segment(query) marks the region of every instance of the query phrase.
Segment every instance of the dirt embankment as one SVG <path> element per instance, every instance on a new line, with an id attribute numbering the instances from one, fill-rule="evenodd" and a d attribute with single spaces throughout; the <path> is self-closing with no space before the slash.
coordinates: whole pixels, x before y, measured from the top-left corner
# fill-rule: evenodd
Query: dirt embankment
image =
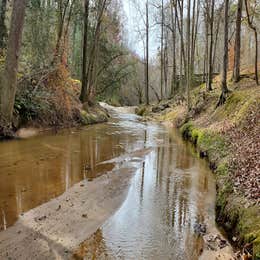
<path id="1" fill-rule="evenodd" d="M 184 137 L 194 143 L 202 157 L 206 157 L 212 169 L 216 174 L 217 182 L 217 202 L 216 206 L 217 218 L 217 222 L 227 231 L 230 241 L 241 248 L 245 257 L 250 257 L 247 259 L 260 259 L 260 163 L 259 159 L 260 143 L 260 138 L 259 134 L 260 130 L 260 95 L 259 88 L 253 79 L 250 79 L 250 75 L 243 75 L 241 80 L 238 84 L 234 84 L 229 80 L 229 88 L 231 92 L 224 106 L 216 107 L 220 93 L 220 77 L 214 79 L 213 91 L 207 93 L 205 84 L 193 89 L 191 95 L 192 109 L 191 113 L 187 114 L 184 99 L 180 96 L 172 100 L 164 102 L 148 107 L 141 107 L 137 109 L 138 114 L 145 116 L 143 120 L 155 120 L 169 124 L 180 129 Z"/>
<path id="2" fill-rule="evenodd" d="M 86 125 L 105 122 L 108 120 L 109 116 L 106 110 L 94 101 L 82 104 L 79 98 L 81 87 L 81 82 L 78 80 L 72 79 L 67 69 L 63 64 L 53 69 L 43 70 L 31 75 L 20 75 L 18 83 L 17 91 L 15 100 L 12 126 L 6 128 L 0 127 L 0 139 L 13 138 L 13 137 L 24 138 L 30 137 L 36 135 L 39 131 L 43 131 L 50 128 L 56 130 L 62 128 L 76 127 L 82 125 Z"/>

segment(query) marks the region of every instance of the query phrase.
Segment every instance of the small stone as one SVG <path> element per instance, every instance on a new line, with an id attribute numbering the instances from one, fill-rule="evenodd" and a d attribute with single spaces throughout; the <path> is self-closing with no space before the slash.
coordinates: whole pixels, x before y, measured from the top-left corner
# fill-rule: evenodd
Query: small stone
<path id="1" fill-rule="evenodd" d="M 44 215 L 45 216 L 42 216 L 36 219 L 39 221 L 42 221 L 46 219 L 48 217 Z"/>
<path id="2" fill-rule="evenodd" d="M 83 219 L 84 218 L 88 218 L 88 215 L 86 214 L 82 214 Z"/>
<path id="3" fill-rule="evenodd" d="M 219 245 L 220 249 L 221 249 L 227 246 L 227 241 L 223 239 L 221 239 Z"/>

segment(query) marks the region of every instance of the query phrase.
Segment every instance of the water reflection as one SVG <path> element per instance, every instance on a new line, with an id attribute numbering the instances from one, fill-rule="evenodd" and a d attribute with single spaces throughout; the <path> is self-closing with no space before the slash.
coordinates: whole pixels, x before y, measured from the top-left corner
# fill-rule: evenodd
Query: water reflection
<path id="1" fill-rule="evenodd" d="M 146 157 L 132 181 L 128 195 L 125 202 L 115 215 L 108 220 L 98 231 L 79 248 L 75 254 L 75 258 L 96 259 L 174 259 L 182 260 L 197 259 L 202 247 L 202 241 L 194 233 L 193 227 L 196 222 L 201 222 L 214 218 L 215 183 L 213 177 L 204 161 L 196 158 L 192 155 L 192 147 L 182 141 L 178 134 L 159 125 L 150 123 L 139 123 L 134 115 L 124 115 L 106 124 L 102 124 L 71 132 L 66 131 L 54 136 L 43 136 L 28 140 L 3 143 L 0 144 L 0 228 L 4 229 L 14 223 L 18 215 L 61 194 L 75 183 L 83 179 L 90 180 L 116 167 L 120 167 L 120 160 L 110 160 L 144 148 L 150 148 L 151 152 Z M 124 160 L 124 164 L 129 163 L 129 167 L 138 165 L 138 156 L 129 155 L 131 160 Z"/>
<path id="2" fill-rule="evenodd" d="M 45 202 L 61 194 L 68 189 L 74 184 L 84 179 L 92 180 L 94 178 L 113 169 L 115 165 L 112 163 L 101 163 L 110 159 L 143 147 L 143 126 L 137 131 L 130 133 L 127 127 L 128 124 L 133 125 L 133 122 L 118 122 L 118 118 L 108 124 L 104 124 L 88 127 L 81 130 L 65 131 L 57 135 L 42 136 L 26 140 L 0 143 L 0 230 L 12 225 L 17 219 L 18 215 Z"/>
<path id="3" fill-rule="evenodd" d="M 198 222 L 202 222 L 208 217 L 214 219 L 214 213 L 215 185 L 213 177 L 208 168 L 205 162 L 198 159 L 192 156 L 192 147 L 181 140 L 175 133 L 166 131 L 156 131 L 147 129 L 146 134 L 146 144 L 154 147 L 153 151 L 148 155 L 132 182 L 129 193 L 125 202 L 118 212 L 109 220 L 107 221 L 99 231 L 84 243 L 81 246 L 75 254 L 75 258 L 94 259 L 176 259 L 181 260 L 198 259 L 200 253 L 202 248 L 202 240 L 194 234 L 193 225 Z M 91 254 L 93 241 L 95 241 L 95 254 Z M 158 146 L 154 140 L 160 140 Z"/>

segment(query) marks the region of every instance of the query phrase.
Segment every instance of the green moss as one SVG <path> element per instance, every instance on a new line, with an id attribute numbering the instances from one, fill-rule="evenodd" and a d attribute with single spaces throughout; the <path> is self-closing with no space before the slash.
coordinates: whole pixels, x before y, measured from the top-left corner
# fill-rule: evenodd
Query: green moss
<path id="1" fill-rule="evenodd" d="M 101 110 L 96 109 L 95 114 L 94 112 L 90 113 L 91 112 L 86 112 L 85 110 L 81 110 L 81 123 L 84 125 L 89 125 L 104 122 L 106 122 L 108 119 L 107 115 Z"/>
<path id="2" fill-rule="evenodd" d="M 201 129 L 194 126 L 193 122 L 187 122 L 180 129 L 182 136 L 194 143 L 200 151 L 206 152 L 210 163 L 216 165 L 217 183 L 218 188 L 216 202 L 217 217 L 225 224 L 232 238 L 232 234 L 239 234 L 240 241 L 244 243 L 252 243 L 253 247 L 254 259 L 259 259 L 260 253 L 260 216 L 259 207 L 252 207 L 246 208 L 244 207 L 245 203 L 242 199 L 238 199 L 238 195 L 234 194 L 233 183 L 229 175 L 230 170 L 228 156 L 229 154 L 228 143 L 223 136 L 216 134 L 205 129 Z"/>
<path id="3" fill-rule="evenodd" d="M 216 171 L 217 175 L 223 176 L 227 176 L 229 171 L 228 164 L 229 163 L 225 160 L 222 161 L 222 162 L 218 164 Z"/>
<path id="4" fill-rule="evenodd" d="M 148 109 L 146 106 L 141 106 L 136 109 L 136 114 L 140 116 L 143 116 L 147 113 Z"/>
<path id="5" fill-rule="evenodd" d="M 193 124 L 192 122 L 188 122 L 181 127 L 180 130 L 181 133 L 184 138 L 189 140 L 196 144 L 200 151 L 204 153 L 209 157 L 209 161 L 213 164 L 215 164 L 228 155 L 228 148 L 227 143 L 223 137 L 217 134 L 211 132 L 204 129 L 196 128 Z"/>
<path id="6" fill-rule="evenodd" d="M 171 111 L 165 114 L 160 115 L 158 119 L 161 121 L 173 121 L 177 118 L 178 114 L 178 111 L 174 110 Z"/>
<path id="7" fill-rule="evenodd" d="M 232 124 L 237 125 L 241 123 L 246 117 L 251 108 L 256 105 L 259 101 L 259 99 L 257 102 L 257 95 L 255 95 L 249 91 L 242 90 L 240 91 L 235 91 L 231 93 L 231 94 L 224 105 L 216 110 L 215 118 L 218 120 L 228 119 Z"/>
<path id="8" fill-rule="evenodd" d="M 228 199 L 229 195 L 233 192 L 233 187 L 231 182 L 227 176 L 221 178 L 221 180 L 217 180 L 218 182 L 218 189 L 216 201 L 216 208 L 219 215 L 221 216 L 225 215 L 226 206 L 228 202 L 227 197 Z M 229 211 L 230 214 L 229 217 L 232 223 L 233 221 L 234 223 L 234 216 L 237 214 L 233 214 L 232 211 Z"/>
<path id="9" fill-rule="evenodd" d="M 240 219 L 238 225 L 238 230 L 240 233 L 245 243 L 252 243 L 253 247 L 253 251 L 255 258 L 255 259 L 259 259 L 260 253 L 260 210 L 258 206 L 254 206 L 243 210 L 243 211 L 240 216 Z"/>
<path id="10" fill-rule="evenodd" d="M 197 144 L 198 140 L 200 140 L 202 138 L 203 134 L 203 130 L 198 129 L 194 128 L 191 134 L 191 139 L 194 144 Z"/>
<path id="11" fill-rule="evenodd" d="M 185 123 L 182 127 L 181 125 L 180 131 L 182 135 L 185 139 L 190 139 L 192 135 L 192 130 L 193 132 L 194 127 L 192 123 L 193 122 L 188 121 L 190 122 Z"/>

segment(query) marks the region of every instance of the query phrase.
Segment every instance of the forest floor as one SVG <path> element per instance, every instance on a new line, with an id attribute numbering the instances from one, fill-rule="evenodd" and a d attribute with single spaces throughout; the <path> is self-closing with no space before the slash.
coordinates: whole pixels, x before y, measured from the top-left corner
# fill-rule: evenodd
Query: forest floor
<path id="1" fill-rule="evenodd" d="M 191 99 L 193 110 L 188 116 L 186 113 L 186 105 L 182 98 L 179 96 L 172 100 L 163 101 L 159 104 L 138 108 L 137 113 L 144 116 L 144 120 L 154 120 L 166 123 L 179 128 L 185 138 L 189 140 L 195 144 L 201 156 L 206 157 L 212 169 L 216 174 L 217 184 L 217 199 L 216 204 L 217 222 L 225 229 L 230 240 L 234 245 L 242 248 L 245 255 L 249 254 L 254 255 L 255 259 L 260 259 L 260 144 L 260 126 L 259 122 L 260 116 L 260 92 L 253 79 L 253 75 L 250 70 L 243 70 L 240 83 L 232 84 L 230 72 L 228 85 L 231 92 L 224 106 L 216 107 L 220 94 L 220 77 L 215 77 L 213 85 L 213 91 L 207 93 L 205 84 L 193 89 L 191 95 Z"/>

